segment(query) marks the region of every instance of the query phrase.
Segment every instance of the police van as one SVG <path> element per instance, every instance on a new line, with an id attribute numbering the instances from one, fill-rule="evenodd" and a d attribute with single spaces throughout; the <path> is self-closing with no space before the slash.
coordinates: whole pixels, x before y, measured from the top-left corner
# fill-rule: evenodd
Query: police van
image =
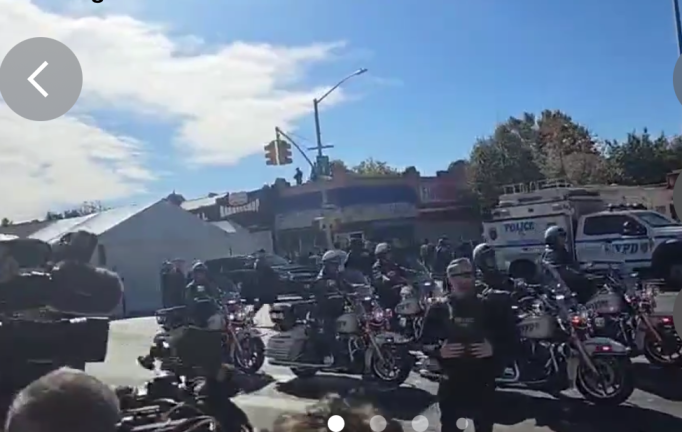
<path id="1" fill-rule="evenodd" d="M 529 277 L 537 272 L 535 264 L 544 250 L 544 231 L 552 225 L 563 227 L 568 234 L 567 246 L 581 265 L 590 264 L 594 269 L 605 268 L 609 263 L 620 262 L 629 271 L 638 271 L 643 277 L 665 279 L 677 286 L 682 282 L 682 224 L 665 215 L 641 206 L 609 206 L 600 196 L 598 191 L 575 187 L 563 180 L 551 180 L 526 184 L 506 185 L 497 206 L 492 211 L 491 220 L 483 224 L 484 239 L 496 249 L 499 267 L 508 271 L 512 277 Z"/>

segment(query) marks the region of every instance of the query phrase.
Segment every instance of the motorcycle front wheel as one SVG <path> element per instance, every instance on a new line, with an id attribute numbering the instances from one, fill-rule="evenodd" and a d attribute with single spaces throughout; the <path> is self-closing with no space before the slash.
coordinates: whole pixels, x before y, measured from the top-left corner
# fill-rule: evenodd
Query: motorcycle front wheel
<path id="1" fill-rule="evenodd" d="M 370 363 L 371 373 L 372 377 L 382 384 L 392 386 L 399 386 L 405 382 L 413 368 L 414 360 L 407 347 L 400 345 L 385 344 L 380 346 L 381 353 L 383 357 L 383 361 L 378 355 L 373 355 Z"/>
<path id="2" fill-rule="evenodd" d="M 633 366 L 629 357 L 621 356 L 604 356 L 591 357 L 598 373 L 594 373 L 583 361 L 578 367 L 576 378 L 576 386 L 578 390 L 585 399 L 597 405 L 608 406 L 617 406 L 627 401 L 634 391 L 635 387 Z"/>
<path id="3" fill-rule="evenodd" d="M 649 333 L 646 334 L 644 341 L 643 354 L 650 363 L 657 366 L 666 367 L 677 367 L 682 366 L 682 340 L 676 333 L 663 330 L 659 330 L 661 336 L 664 340 L 660 342 Z"/>
<path id="4" fill-rule="evenodd" d="M 259 371 L 262 367 L 265 361 L 265 347 L 264 343 L 260 337 L 248 337 L 239 342 L 241 347 L 241 351 L 236 349 L 234 351 L 234 365 L 241 371 L 248 374 L 253 374 Z"/>

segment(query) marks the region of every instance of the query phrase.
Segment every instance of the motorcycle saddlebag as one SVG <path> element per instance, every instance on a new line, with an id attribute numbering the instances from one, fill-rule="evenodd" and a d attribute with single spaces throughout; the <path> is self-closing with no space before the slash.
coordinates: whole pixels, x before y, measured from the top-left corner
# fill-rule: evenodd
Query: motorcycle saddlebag
<path id="1" fill-rule="evenodd" d="M 37 361 L 52 361 L 56 363 L 101 362 L 106 358 L 109 333 L 109 320 L 105 318 L 77 318 L 51 321 L 44 321 L 17 319 L 4 320 L 0 326 L 0 361 L 32 360 Z"/>

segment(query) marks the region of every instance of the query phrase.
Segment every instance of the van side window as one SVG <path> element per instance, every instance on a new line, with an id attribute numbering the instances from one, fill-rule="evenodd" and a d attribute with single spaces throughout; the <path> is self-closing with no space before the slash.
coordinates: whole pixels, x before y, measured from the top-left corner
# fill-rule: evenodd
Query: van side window
<path id="1" fill-rule="evenodd" d="M 586 218 L 584 226 L 584 234 L 593 236 L 604 235 L 621 234 L 625 221 L 635 221 L 625 215 L 617 214 L 615 215 L 602 215 Z"/>

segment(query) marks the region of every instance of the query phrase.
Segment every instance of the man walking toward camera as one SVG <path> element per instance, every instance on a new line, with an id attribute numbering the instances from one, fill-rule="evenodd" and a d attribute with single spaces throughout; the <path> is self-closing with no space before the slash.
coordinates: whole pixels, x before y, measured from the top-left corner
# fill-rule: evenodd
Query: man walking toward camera
<path id="1" fill-rule="evenodd" d="M 477 286 L 471 261 L 467 257 L 453 260 L 447 267 L 446 274 L 451 291 L 443 302 L 433 305 L 427 313 L 424 331 L 425 343 L 429 346 L 425 353 L 438 361 L 446 379 L 439 384 L 438 401 L 441 414 L 441 427 L 443 431 L 455 431 L 460 430 L 457 424 L 458 419 L 472 419 L 476 432 L 492 432 L 494 423 L 492 410 L 494 403 L 495 379 L 503 369 L 516 344 L 515 325 L 508 294 Z"/>

